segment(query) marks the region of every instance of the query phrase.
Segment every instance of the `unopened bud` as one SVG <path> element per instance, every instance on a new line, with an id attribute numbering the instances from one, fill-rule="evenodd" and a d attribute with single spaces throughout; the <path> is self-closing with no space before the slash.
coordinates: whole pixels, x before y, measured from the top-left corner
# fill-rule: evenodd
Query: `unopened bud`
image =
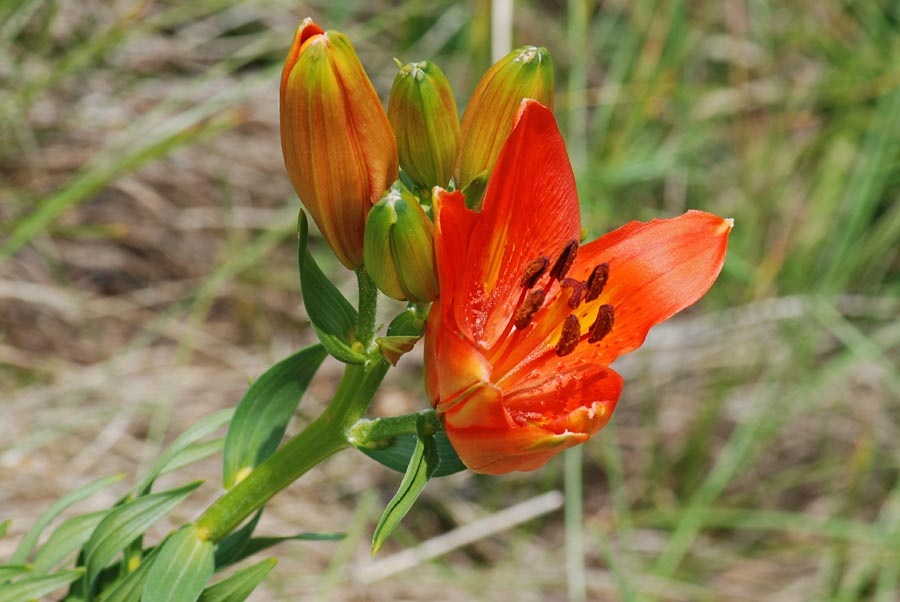
<path id="1" fill-rule="evenodd" d="M 396 145 L 387 115 L 348 38 L 336 30 L 325 32 L 310 19 L 305 19 L 298 29 L 284 65 L 280 88 L 281 138 L 285 164 L 293 186 L 323 235 L 343 264 L 352 270 L 363 263 L 363 241 L 366 218 L 372 206 L 398 177 L 398 162 Z"/>
<path id="2" fill-rule="evenodd" d="M 492 66 L 481 79 L 471 97 L 464 113 L 461 126 L 462 146 L 456 170 L 456 185 L 458 189 L 465 188 L 471 180 L 483 172 L 490 173 L 508 136 L 512 130 L 522 99 L 532 98 L 552 110 L 554 97 L 554 78 L 552 61 L 546 48 L 526 46 L 513 51 Z"/>
<path id="3" fill-rule="evenodd" d="M 448 80 L 440 69 L 428 60 L 404 65 L 395 77 L 389 101 L 388 114 L 397 142 L 400 166 L 413 182 L 424 189 L 430 190 L 435 186 L 447 187 L 456 164 L 460 143 L 460 125 L 456 103 Z"/>
<path id="4" fill-rule="evenodd" d="M 372 209 L 367 220 L 364 245 L 366 269 L 374 282 L 385 294 L 396 299 L 417 302 L 429 302 L 437 298 L 438 289 L 433 241 L 433 224 L 413 195 L 405 190 L 391 189 Z"/>

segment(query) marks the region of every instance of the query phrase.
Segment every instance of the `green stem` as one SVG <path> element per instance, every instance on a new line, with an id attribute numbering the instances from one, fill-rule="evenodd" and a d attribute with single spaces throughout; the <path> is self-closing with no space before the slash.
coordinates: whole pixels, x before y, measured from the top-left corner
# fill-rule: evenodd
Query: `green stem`
<path id="1" fill-rule="evenodd" d="M 425 410 L 418 412 L 396 416 L 384 417 L 372 419 L 359 419 L 348 431 L 348 438 L 351 444 L 358 447 L 380 448 L 391 443 L 394 437 L 411 434 L 417 434 L 420 419 L 424 418 L 426 427 L 430 430 L 436 431 L 440 429 L 440 422 L 434 410 Z"/>
<path id="2" fill-rule="evenodd" d="M 350 446 L 348 431 L 365 413 L 389 366 L 382 358 L 375 358 L 361 365 L 347 365 L 340 383 L 331 402 L 320 416 L 257 467 L 245 478 L 215 501 L 195 522 L 201 537 L 217 543 L 275 495 L 309 470 L 337 452 Z"/>
<path id="3" fill-rule="evenodd" d="M 312 467 L 349 445 L 332 423 L 322 415 L 257 467 L 243 480 L 215 501 L 195 522 L 201 538 L 217 542 L 233 530 L 247 517 L 262 506 L 278 492 L 286 487 Z"/>
<path id="4" fill-rule="evenodd" d="M 219 541 L 281 490 L 285 488 L 309 470 L 337 452 L 350 446 L 350 430 L 364 415 L 389 366 L 375 348 L 376 316 L 378 290 L 363 267 L 357 270 L 359 290 L 359 310 L 356 337 L 363 345 L 369 358 L 364 364 L 347 365 L 339 385 L 330 403 L 319 417 L 258 466 L 247 476 L 219 498 L 197 519 L 196 526 L 202 538 L 215 542 Z"/>
<path id="5" fill-rule="evenodd" d="M 377 299 L 378 291 L 376 286 L 363 266 L 356 270 L 359 294 L 359 312 L 356 337 L 364 346 L 367 352 L 371 351 L 374 344 L 376 325 Z"/>

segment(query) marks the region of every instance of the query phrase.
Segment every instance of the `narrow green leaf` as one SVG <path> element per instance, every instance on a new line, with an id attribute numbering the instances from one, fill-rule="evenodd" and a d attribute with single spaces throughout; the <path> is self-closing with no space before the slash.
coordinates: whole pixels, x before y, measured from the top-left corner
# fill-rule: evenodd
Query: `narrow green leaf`
<path id="1" fill-rule="evenodd" d="M 405 471 L 409 465 L 411 458 L 416 447 L 417 438 L 412 434 L 396 436 L 390 445 L 381 449 L 357 448 L 363 453 L 382 464 L 399 472 Z M 435 445 L 440 459 L 440 463 L 433 477 L 444 477 L 465 470 L 466 466 L 461 461 L 443 431 L 438 431 L 434 436 Z"/>
<path id="2" fill-rule="evenodd" d="M 216 546 L 215 561 L 216 567 L 220 569 L 224 567 L 237 562 L 248 555 L 243 552 L 251 538 L 252 534 L 256 527 L 262 515 L 262 508 L 244 525 L 221 540 Z"/>
<path id="3" fill-rule="evenodd" d="M 84 569 L 78 569 L 56 573 L 51 575 L 42 576 L 26 579 L 9 584 L 0 585 L 0 602 L 21 602 L 25 600 L 36 599 L 65 586 L 81 577 Z"/>
<path id="4" fill-rule="evenodd" d="M 68 555 L 81 547 L 88 539 L 93 531 L 109 510 L 105 510 L 76 516 L 68 519 L 55 529 L 48 539 L 39 549 L 35 556 L 32 564 L 37 574 L 42 574 L 47 572 Z"/>
<path id="5" fill-rule="evenodd" d="M 342 362 L 354 364 L 362 364 L 366 358 L 362 350 L 355 350 L 351 347 L 350 340 L 358 319 L 358 314 L 354 308 L 322 272 L 307 249 L 308 233 L 308 223 L 305 213 L 301 210 L 299 214 L 298 227 L 299 234 L 298 251 L 298 260 L 302 293 L 305 307 L 311 323 L 320 341 L 331 355 Z"/>
<path id="6" fill-rule="evenodd" d="M 195 463 L 217 454 L 223 450 L 225 441 L 225 436 L 205 441 L 191 444 L 186 447 L 167 464 L 161 470 L 160 474 L 166 474 Z"/>
<path id="7" fill-rule="evenodd" d="M 424 489 L 428 481 L 434 474 L 440 461 L 433 435 L 424 436 L 420 433 L 406 472 L 402 480 L 397 493 L 387 506 L 374 532 L 371 553 L 375 555 L 405 516 Z"/>
<path id="8" fill-rule="evenodd" d="M 43 531 L 56 517 L 70 506 L 100 490 L 109 486 L 121 480 L 124 475 L 113 475 L 96 480 L 84 486 L 69 492 L 52 504 L 37 520 L 34 525 L 23 537 L 9 561 L 12 564 L 24 563 L 35 547 Z"/>
<path id="9" fill-rule="evenodd" d="M 290 536 L 265 537 L 251 538 L 242 551 L 241 558 L 249 556 L 280 543 L 288 541 L 339 541 L 345 538 L 345 533 L 310 533 L 308 532 Z"/>
<path id="10" fill-rule="evenodd" d="M 255 467 L 276 450 L 285 432 L 288 423 L 313 377 L 327 355 L 324 346 L 317 344 L 306 348 L 275 364 L 252 383 L 236 407 L 226 438 L 224 453 L 224 486 L 229 489 L 237 482 L 239 473 Z"/>
<path id="11" fill-rule="evenodd" d="M 7 564 L 3 565 L 0 565 L 0 585 L 16 577 L 32 572 L 34 568 L 30 565 L 16 564 Z"/>
<path id="12" fill-rule="evenodd" d="M 146 602 L 196 602 L 215 571 L 214 560 L 214 546 L 212 542 L 200 538 L 194 525 L 186 525 L 169 538 L 163 543 L 158 556 L 151 568 L 144 587 L 141 601 Z"/>
<path id="13" fill-rule="evenodd" d="M 89 592 L 100 571 L 119 553 L 130 543 L 143 534 L 145 530 L 175 507 L 200 485 L 199 481 L 178 488 L 142 497 L 110 510 L 94 531 L 84 548 L 87 584 Z"/>
<path id="14" fill-rule="evenodd" d="M 2 539 L 6 534 L 12 522 L 11 518 L 0 523 L 0 539 Z"/>
<path id="15" fill-rule="evenodd" d="M 179 435 L 165 451 L 161 454 L 150 468 L 131 489 L 129 495 L 135 496 L 140 495 L 149 490 L 155 480 L 183 451 L 196 442 L 212 433 L 230 420 L 233 414 L 233 409 L 226 409 L 207 416 Z"/>
<path id="16" fill-rule="evenodd" d="M 277 564 L 277 558 L 269 558 L 236 572 L 231 576 L 208 587 L 199 598 L 199 602 L 242 602 L 248 598 L 250 594 Z"/>
<path id="17" fill-rule="evenodd" d="M 129 573 L 102 592 L 98 599 L 101 602 L 139 602 L 145 584 L 160 549 L 156 548 L 143 558 L 139 565 Z"/>

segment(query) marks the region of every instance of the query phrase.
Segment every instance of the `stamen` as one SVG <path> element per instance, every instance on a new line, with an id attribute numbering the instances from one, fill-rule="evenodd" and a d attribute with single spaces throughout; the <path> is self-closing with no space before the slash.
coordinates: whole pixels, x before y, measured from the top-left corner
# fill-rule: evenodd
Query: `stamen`
<path id="1" fill-rule="evenodd" d="M 576 240 L 571 240 L 566 244 L 552 268 L 550 272 L 550 277 L 560 280 L 566 275 L 574 262 L 577 253 L 578 243 Z"/>
<path id="2" fill-rule="evenodd" d="M 557 356 L 562 357 L 572 353 L 579 343 L 581 334 L 580 327 L 580 322 L 576 316 L 571 314 L 565 318 L 559 340 L 556 345 L 555 349 Z"/>
<path id="3" fill-rule="evenodd" d="M 597 316 L 589 331 L 588 342 L 595 343 L 600 341 L 609 334 L 613 327 L 614 323 L 614 310 L 613 305 L 605 304 L 600 306 Z"/>
<path id="4" fill-rule="evenodd" d="M 591 273 L 586 283 L 586 291 L 585 302 L 590 302 L 596 299 L 602 292 L 608 280 L 609 274 L 609 263 L 603 263 L 596 266 Z"/>
<path id="5" fill-rule="evenodd" d="M 575 279 L 566 278 L 561 281 L 562 287 L 574 289 L 568 299 L 568 304 L 571 309 L 576 309 L 581 302 L 584 291 L 584 283 Z"/>
<path id="6" fill-rule="evenodd" d="M 549 258 L 545 256 L 541 256 L 532 260 L 526 265 L 521 281 L 522 287 L 529 289 L 535 286 L 536 282 L 545 272 L 549 264 Z"/>
<path id="7" fill-rule="evenodd" d="M 538 289 L 529 292 L 521 304 L 516 310 L 514 316 L 514 323 L 517 329 L 522 330 L 529 325 L 545 300 L 546 294 L 543 290 Z"/>

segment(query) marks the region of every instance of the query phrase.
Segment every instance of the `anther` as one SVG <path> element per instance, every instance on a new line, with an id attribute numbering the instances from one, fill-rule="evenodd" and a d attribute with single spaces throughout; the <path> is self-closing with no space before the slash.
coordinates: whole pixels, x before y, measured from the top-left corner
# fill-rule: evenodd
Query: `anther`
<path id="1" fill-rule="evenodd" d="M 518 330 L 522 330 L 528 326 L 544 302 L 546 294 L 543 290 L 539 289 L 528 292 L 522 303 L 516 310 L 514 316 L 514 324 Z"/>
<path id="2" fill-rule="evenodd" d="M 581 302 L 584 292 L 584 283 L 578 280 L 570 278 L 566 278 L 561 281 L 562 287 L 573 289 L 568 300 L 568 304 L 571 309 L 576 309 Z"/>
<path id="3" fill-rule="evenodd" d="M 581 334 L 580 327 L 580 322 L 576 316 L 571 314 L 565 318 L 560 336 L 555 348 L 556 354 L 561 357 L 572 353 L 579 343 Z"/>
<path id="4" fill-rule="evenodd" d="M 586 283 L 586 292 L 585 301 L 590 302 L 596 299 L 602 292 L 608 280 L 609 274 L 609 263 L 603 263 L 596 266 L 591 273 Z"/>
<path id="5" fill-rule="evenodd" d="M 588 340 L 589 343 L 595 343 L 600 341 L 609 334 L 613 327 L 614 323 L 614 309 L 612 305 L 606 304 L 600 306 L 597 316 L 589 331 Z"/>
<path id="6" fill-rule="evenodd" d="M 578 243 L 576 240 L 571 240 L 566 244 L 553 266 L 550 272 L 550 276 L 560 281 L 568 272 L 574 262 L 577 253 Z"/>
<path id="7" fill-rule="evenodd" d="M 545 256 L 541 256 L 530 261 L 526 266 L 520 282 L 522 287 L 531 289 L 530 288 L 534 287 L 538 280 L 545 272 L 549 264 L 549 258 Z"/>

